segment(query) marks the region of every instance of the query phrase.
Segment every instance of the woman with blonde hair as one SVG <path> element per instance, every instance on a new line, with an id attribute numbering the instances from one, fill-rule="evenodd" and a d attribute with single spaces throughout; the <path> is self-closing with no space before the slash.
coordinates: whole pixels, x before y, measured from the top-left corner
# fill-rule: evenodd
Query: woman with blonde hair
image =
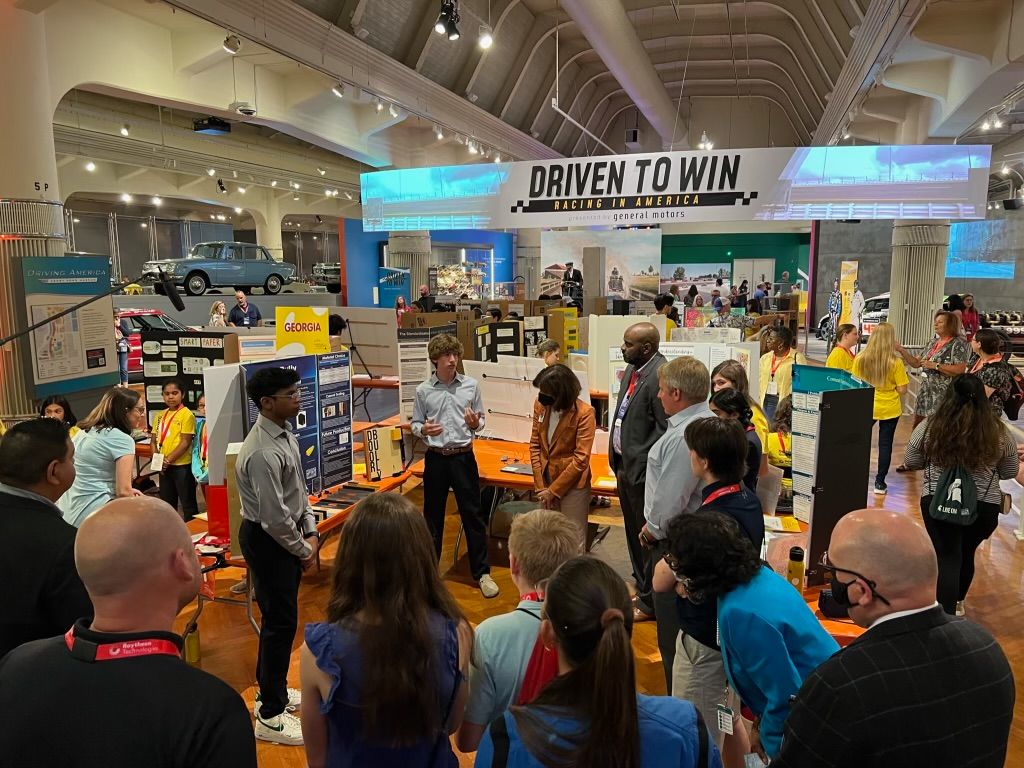
<path id="1" fill-rule="evenodd" d="M 752 413 L 751 422 L 763 447 L 767 444 L 769 426 L 767 417 L 762 409 L 750 395 L 749 381 L 746 370 L 741 362 L 731 359 L 719 363 L 711 372 L 711 388 L 712 394 L 722 389 L 729 388 L 735 389 L 745 396 L 751 408 Z"/>
<path id="2" fill-rule="evenodd" d="M 211 307 L 209 320 L 207 324 L 208 327 L 227 327 L 227 311 L 224 302 L 220 300 L 215 300 Z"/>
<path id="3" fill-rule="evenodd" d="M 852 374 L 874 387 L 873 421 L 879 422 L 878 463 L 874 485 L 874 493 L 881 496 L 887 493 L 886 476 L 890 466 L 894 436 L 902 410 L 901 396 L 906 390 L 909 382 L 903 361 L 898 351 L 894 327 L 885 321 L 876 326 L 869 338 L 866 348 L 853 361 Z"/>

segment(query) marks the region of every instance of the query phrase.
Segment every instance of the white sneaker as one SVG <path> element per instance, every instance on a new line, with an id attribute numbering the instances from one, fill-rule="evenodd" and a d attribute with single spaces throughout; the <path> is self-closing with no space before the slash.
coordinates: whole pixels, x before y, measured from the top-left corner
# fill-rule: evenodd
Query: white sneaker
<path id="1" fill-rule="evenodd" d="M 229 591 L 233 594 L 238 595 L 245 594 L 249 589 L 249 584 L 248 579 L 243 579 L 243 580 L 231 586 Z"/>
<path id="2" fill-rule="evenodd" d="M 965 616 L 965 601 L 962 600 L 957 602 L 955 610 L 955 615 L 961 617 Z"/>
<path id="3" fill-rule="evenodd" d="M 293 688 L 287 688 L 288 702 L 285 709 L 286 713 L 292 713 L 301 707 L 301 691 Z M 258 690 L 255 697 L 253 714 L 258 717 L 261 704 L 261 694 Z"/>
<path id="4" fill-rule="evenodd" d="M 303 746 L 303 741 L 300 720 L 292 714 L 283 713 L 277 716 L 265 720 L 257 715 L 255 729 L 255 737 L 265 741 L 294 746 Z"/>
<path id="5" fill-rule="evenodd" d="M 499 587 L 490 575 L 491 574 L 485 574 L 479 579 L 478 584 L 481 594 L 488 599 L 496 597 L 499 593 Z"/>

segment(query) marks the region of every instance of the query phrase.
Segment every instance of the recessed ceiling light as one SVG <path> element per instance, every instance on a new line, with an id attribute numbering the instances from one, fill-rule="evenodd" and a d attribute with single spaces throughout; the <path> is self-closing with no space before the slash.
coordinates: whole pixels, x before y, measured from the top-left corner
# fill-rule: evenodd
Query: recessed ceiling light
<path id="1" fill-rule="evenodd" d="M 231 34 L 226 36 L 222 44 L 223 50 L 229 54 L 234 55 L 238 53 L 242 46 L 241 40 L 235 35 Z"/>
<path id="2" fill-rule="evenodd" d="M 126 123 L 121 126 L 120 130 L 120 134 L 125 137 L 129 136 L 130 130 L 130 126 Z"/>
<path id="3" fill-rule="evenodd" d="M 96 164 L 90 161 L 85 164 L 85 169 L 89 172 L 94 172 L 96 168 Z"/>
<path id="4" fill-rule="evenodd" d="M 133 199 L 132 195 L 126 193 L 122 193 L 120 197 L 121 201 L 126 203 L 130 203 Z"/>
<path id="5" fill-rule="evenodd" d="M 211 177 L 215 176 L 217 172 L 215 168 L 211 167 L 207 169 L 207 175 Z"/>

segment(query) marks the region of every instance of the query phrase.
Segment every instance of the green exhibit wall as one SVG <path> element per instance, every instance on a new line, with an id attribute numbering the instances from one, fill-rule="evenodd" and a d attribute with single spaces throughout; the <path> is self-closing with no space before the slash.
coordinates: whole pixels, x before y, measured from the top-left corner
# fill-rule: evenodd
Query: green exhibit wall
<path id="1" fill-rule="evenodd" d="M 798 270 L 808 273 L 810 233 L 738 233 L 734 234 L 682 234 L 662 235 L 662 264 L 724 263 L 739 259 L 770 258 L 775 259 L 775 278 L 778 279 L 782 272 L 788 270 L 792 279 L 796 280 Z"/>

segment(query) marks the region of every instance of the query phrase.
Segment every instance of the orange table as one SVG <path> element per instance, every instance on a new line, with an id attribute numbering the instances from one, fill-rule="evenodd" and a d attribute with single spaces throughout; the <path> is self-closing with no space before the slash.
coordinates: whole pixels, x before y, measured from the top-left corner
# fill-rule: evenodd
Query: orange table
<path id="1" fill-rule="evenodd" d="M 369 389 L 399 389 L 400 385 L 400 381 L 396 378 L 368 378 L 364 376 L 355 376 L 350 380 L 353 387 Z"/>
<path id="2" fill-rule="evenodd" d="M 509 464 L 530 464 L 529 444 L 489 439 L 476 439 L 473 445 L 482 484 L 503 487 L 518 490 L 534 490 L 533 474 L 508 473 L 501 470 Z M 607 456 L 602 454 L 591 454 L 591 491 L 596 495 L 617 496 L 614 478 L 610 473 Z M 425 461 L 421 460 L 412 465 L 410 471 L 414 476 L 422 478 L 424 473 Z"/>

